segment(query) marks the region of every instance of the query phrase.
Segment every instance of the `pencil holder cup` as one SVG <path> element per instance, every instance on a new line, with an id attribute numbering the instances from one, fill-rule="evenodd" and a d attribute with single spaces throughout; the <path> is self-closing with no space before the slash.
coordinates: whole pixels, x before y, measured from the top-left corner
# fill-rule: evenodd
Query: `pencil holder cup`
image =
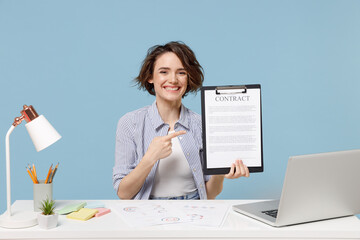
<path id="1" fill-rule="evenodd" d="M 46 185 L 44 180 L 39 180 L 39 183 L 37 184 L 33 184 L 33 193 L 34 211 L 36 212 L 40 212 L 41 205 L 44 200 L 48 198 L 50 200 L 52 200 L 53 190 L 53 184 L 51 183 L 47 183 Z"/>

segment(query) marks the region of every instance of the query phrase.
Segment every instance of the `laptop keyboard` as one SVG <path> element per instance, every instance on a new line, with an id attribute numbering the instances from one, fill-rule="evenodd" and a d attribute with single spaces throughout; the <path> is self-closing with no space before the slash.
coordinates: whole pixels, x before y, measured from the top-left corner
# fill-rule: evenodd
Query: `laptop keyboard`
<path id="1" fill-rule="evenodd" d="M 263 211 L 261 212 L 272 217 L 275 218 L 277 217 L 278 209 L 274 209 L 274 210 Z"/>

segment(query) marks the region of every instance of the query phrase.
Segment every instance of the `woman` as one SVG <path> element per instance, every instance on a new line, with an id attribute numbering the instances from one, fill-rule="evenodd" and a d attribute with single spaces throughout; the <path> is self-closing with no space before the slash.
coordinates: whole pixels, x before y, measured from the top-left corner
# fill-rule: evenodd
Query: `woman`
<path id="1" fill-rule="evenodd" d="M 196 92 L 202 85 L 204 79 L 202 69 L 193 52 L 188 46 L 180 42 L 170 42 L 164 45 L 158 45 L 150 48 L 141 68 L 139 76 L 135 79 L 141 89 L 146 90 L 157 98 L 153 104 L 126 114 L 118 121 L 116 136 L 115 165 L 113 169 L 113 185 L 120 199 L 214 199 L 222 190 L 224 178 L 238 178 L 242 176 L 249 177 L 249 170 L 240 160 L 236 160 L 232 165 L 229 173 L 225 175 L 217 175 L 209 176 L 203 174 L 200 150 L 202 146 L 201 120 L 200 116 L 182 105 L 182 99 L 189 92 Z"/>

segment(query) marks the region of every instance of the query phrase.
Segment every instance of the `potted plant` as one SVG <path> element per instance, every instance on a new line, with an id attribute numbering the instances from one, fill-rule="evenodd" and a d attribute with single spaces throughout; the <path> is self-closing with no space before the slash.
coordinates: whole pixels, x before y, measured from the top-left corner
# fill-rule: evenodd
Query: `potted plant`
<path id="1" fill-rule="evenodd" d="M 46 199 L 42 201 L 40 209 L 42 212 L 38 214 L 38 221 L 39 227 L 45 229 L 49 229 L 53 228 L 57 226 L 58 218 L 58 214 L 54 212 L 55 206 L 55 201 L 47 198 L 48 199 Z"/>

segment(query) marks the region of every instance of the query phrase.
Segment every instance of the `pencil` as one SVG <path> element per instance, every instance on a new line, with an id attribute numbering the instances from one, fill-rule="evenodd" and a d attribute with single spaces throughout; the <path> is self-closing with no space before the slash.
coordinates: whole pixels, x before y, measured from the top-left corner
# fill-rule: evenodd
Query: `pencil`
<path id="1" fill-rule="evenodd" d="M 48 172 L 45 182 L 45 184 L 47 184 L 51 171 L 52 173 L 52 168 L 53 164 L 51 164 L 51 165 Z"/>
<path id="2" fill-rule="evenodd" d="M 27 167 L 26 169 L 27 171 L 34 184 L 35 184 L 34 178 L 33 178 L 32 174 L 31 174 L 29 169 Z"/>
<path id="3" fill-rule="evenodd" d="M 53 174 L 51 170 L 48 181 L 47 183 L 51 183 L 52 174 Z"/>
<path id="4" fill-rule="evenodd" d="M 28 162 L 28 168 L 33 178 L 34 182 L 34 183 L 38 183 L 38 181 L 36 181 L 34 171 L 30 164 Z"/>
<path id="5" fill-rule="evenodd" d="M 38 180 L 35 166 L 33 163 L 33 172 L 36 183 L 37 182 L 38 184 Z"/>
<path id="6" fill-rule="evenodd" d="M 51 178 L 50 183 L 52 183 L 54 177 L 58 167 L 59 163 L 55 166 L 55 167 L 52 174 Z"/>

